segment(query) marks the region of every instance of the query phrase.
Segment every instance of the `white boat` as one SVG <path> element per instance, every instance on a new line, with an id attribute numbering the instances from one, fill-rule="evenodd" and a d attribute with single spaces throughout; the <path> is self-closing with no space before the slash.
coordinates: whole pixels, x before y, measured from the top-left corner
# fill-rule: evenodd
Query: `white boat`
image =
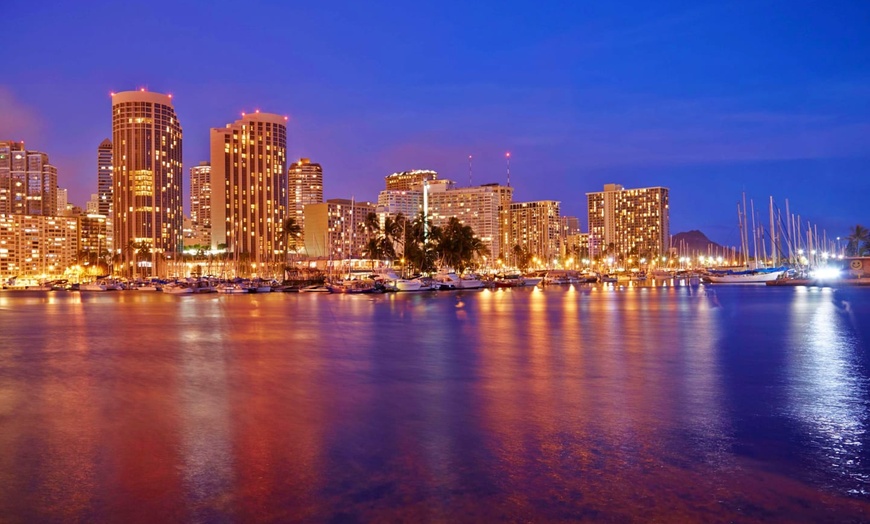
<path id="1" fill-rule="evenodd" d="M 726 271 L 710 271 L 705 278 L 709 283 L 722 284 L 758 284 L 773 281 L 777 279 L 786 272 L 786 268 L 764 268 L 739 271 L 728 270 Z"/>
<path id="2" fill-rule="evenodd" d="M 536 286 L 542 282 L 543 278 L 539 277 L 528 276 L 524 276 L 522 280 L 523 280 L 523 286 L 530 287 Z"/>
<path id="3" fill-rule="evenodd" d="M 460 277 L 459 282 L 459 287 L 462 289 L 476 289 L 484 287 L 484 283 L 480 276 L 475 274 L 465 274 Z"/>
<path id="4" fill-rule="evenodd" d="M 173 282 L 163 286 L 162 291 L 164 293 L 176 295 L 193 294 L 194 290 L 188 283 L 182 282 Z"/>
<path id="5" fill-rule="evenodd" d="M 405 292 L 412 291 L 418 291 L 424 288 L 422 280 L 417 279 L 404 279 L 395 274 L 395 272 L 390 269 L 382 269 L 377 271 L 377 275 L 384 283 L 387 289 L 392 289 Z"/>
<path id="6" fill-rule="evenodd" d="M 108 278 L 103 278 L 93 282 L 81 284 L 79 288 L 80 291 L 114 291 L 123 289 L 123 288 L 119 280 Z"/>
<path id="7" fill-rule="evenodd" d="M 250 282 L 248 289 L 248 291 L 252 293 L 268 293 L 272 292 L 272 284 L 268 281 L 255 279 Z"/>
<path id="8" fill-rule="evenodd" d="M 239 283 L 235 282 L 225 282 L 216 286 L 216 292 L 224 294 L 245 294 L 249 293 L 248 288 Z"/>

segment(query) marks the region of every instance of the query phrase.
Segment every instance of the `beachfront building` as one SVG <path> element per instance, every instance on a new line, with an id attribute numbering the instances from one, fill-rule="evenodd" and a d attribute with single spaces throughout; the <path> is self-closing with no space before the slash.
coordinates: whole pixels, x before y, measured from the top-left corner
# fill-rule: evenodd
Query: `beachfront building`
<path id="1" fill-rule="evenodd" d="M 111 196 L 113 247 L 120 260 L 119 273 L 126 276 L 159 274 L 166 261 L 180 255 L 182 248 L 183 205 L 182 198 L 182 129 L 175 112 L 171 95 L 143 90 L 112 93 L 112 114 L 113 136 L 112 170 L 113 188 Z"/>
<path id="2" fill-rule="evenodd" d="M 396 190 L 401 191 L 416 190 L 422 188 L 423 182 L 428 181 L 434 181 L 438 179 L 437 172 L 430 170 L 408 170 L 410 171 L 397 172 L 385 177 L 386 186 L 386 190 Z"/>
<path id="3" fill-rule="evenodd" d="M 601 192 L 587 193 L 590 255 L 594 259 L 611 258 L 615 261 L 626 262 L 632 258 L 650 258 L 667 254 L 669 247 L 669 189 L 662 187 L 654 187 L 627 189 L 618 184 L 606 184 Z"/>
<path id="4" fill-rule="evenodd" d="M 361 227 L 367 215 L 376 211 L 376 204 L 369 202 L 358 202 L 348 199 L 330 199 L 323 203 L 309 204 L 304 207 L 304 220 L 306 225 L 305 250 L 310 258 L 330 259 L 334 261 L 343 261 L 361 258 L 367 237 Z"/>
<path id="5" fill-rule="evenodd" d="M 493 187 L 488 185 L 459 188 L 446 184 L 427 184 L 427 216 L 431 225 L 441 227 L 445 226 L 451 217 L 455 217 L 465 225 L 470 226 L 476 235 L 483 243 L 489 251 L 489 260 L 495 260 L 501 256 L 499 210 L 501 194 Z"/>
<path id="6" fill-rule="evenodd" d="M 196 238 L 202 246 L 211 246 L 211 165 L 206 161 L 202 161 L 190 169 L 190 185 L 191 189 L 190 200 L 190 224 L 185 224 L 184 242 L 187 247 L 190 236 Z M 188 229 L 192 230 L 189 234 Z"/>
<path id="7" fill-rule="evenodd" d="M 254 264 L 258 264 L 283 260 L 285 242 L 282 234 L 287 202 L 286 150 L 287 144 L 286 117 L 275 114 L 257 112 L 247 114 L 225 127 L 211 129 L 211 245 L 215 249 L 223 245 L 231 256 L 244 258 Z"/>
<path id="8" fill-rule="evenodd" d="M 510 237 L 514 243 L 509 248 L 504 250 L 506 255 L 513 265 L 520 265 L 516 259 L 520 256 L 524 256 L 533 262 L 532 266 L 543 267 L 553 267 L 560 254 L 561 224 L 560 219 L 560 201 L 548 201 L 515 202 L 510 205 Z"/>
<path id="9" fill-rule="evenodd" d="M 29 279 L 38 281 L 62 278 L 65 271 L 76 263 L 79 246 L 79 222 L 77 217 L 65 217 L 17 214 L 0 214 L 0 282 L 6 283 L 11 279 L 16 278 L 20 280 Z"/>
<path id="10" fill-rule="evenodd" d="M 50 163 L 47 153 L 25 149 L 24 142 L 10 141 L 0 141 L 0 214 L 36 215 L 53 216 L 57 215 L 57 168 Z"/>

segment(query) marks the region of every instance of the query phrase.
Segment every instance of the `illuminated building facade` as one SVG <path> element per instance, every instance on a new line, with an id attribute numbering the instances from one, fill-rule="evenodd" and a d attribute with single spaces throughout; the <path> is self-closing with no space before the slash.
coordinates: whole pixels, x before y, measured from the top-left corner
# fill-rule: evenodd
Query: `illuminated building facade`
<path id="1" fill-rule="evenodd" d="M 57 169 L 49 161 L 47 153 L 26 150 L 23 142 L 7 141 L 0 141 L 0 214 L 19 214 L 55 216 L 57 212 Z"/>
<path id="2" fill-rule="evenodd" d="M 497 259 L 501 254 L 499 213 L 500 193 L 491 186 L 480 186 L 450 189 L 440 189 L 437 185 L 430 189 L 428 196 L 428 216 L 430 225 L 442 227 L 446 225 L 450 217 L 457 217 L 463 224 L 471 227 L 478 238 L 482 241 L 489 251 L 491 260 Z M 449 186 L 440 186 L 444 188 Z"/>
<path id="3" fill-rule="evenodd" d="M 98 147 L 97 157 L 98 197 L 98 213 L 107 217 L 111 216 L 112 212 L 113 172 L 113 146 L 112 141 L 107 138 L 102 141 Z"/>
<path id="4" fill-rule="evenodd" d="M 191 189 L 190 200 L 190 207 L 191 213 L 190 218 L 194 236 L 203 242 L 202 245 L 207 246 L 211 245 L 211 183 L 211 165 L 204 161 L 190 169 L 190 185 Z M 185 233 L 185 245 L 189 236 Z"/>
<path id="5" fill-rule="evenodd" d="M 667 254 L 669 247 L 669 189 L 662 187 L 654 187 L 631 189 L 625 189 L 619 184 L 606 184 L 603 192 L 587 193 L 589 230 L 589 248 L 591 257 L 613 256 L 615 260 L 627 259 L 631 257 L 653 257 Z"/>
<path id="6" fill-rule="evenodd" d="M 111 254 L 111 249 L 109 241 L 108 218 L 99 213 L 85 214 L 80 217 L 79 251 L 81 252 L 83 260 L 91 264 L 107 261 Z"/>
<path id="7" fill-rule="evenodd" d="M 532 202 L 518 202 L 510 204 L 510 237 L 514 243 L 506 255 L 512 259 L 513 249 L 518 246 L 531 257 L 538 259 L 538 264 L 549 266 L 560 254 L 561 225 L 560 218 L 560 201 L 534 201 Z"/>
<path id="8" fill-rule="evenodd" d="M 68 190 L 64 188 L 57 188 L 57 207 L 56 216 L 63 216 L 67 215 L 68 197 Z"/>
<path id="9" fill-rule="evenodd" d="M 6 281 L 12 277 L 42 279 L 61 278 L 66 269 L 74 264 L 79 250 L 79 229 L 77 217 L 66 217 L 11 214 L 0 214 L 0 280 Z"/>
<path id="10" fill-rule="evenodd" d="M 378 196 L 377 213 L 385 218 L 386 216 L 395 217 L 400 213 L 410 220 L 414 219 L 423 211 L 423 195 L 422 191 L 401 190 L 385 190 L 380 192 Z"/>
<path id="11" fill-rule="evenodd" d="M 182 129 L 174 110 L 171 95 L 139 90 L 112 94 L 113 150 L 113 165 L 112 217 L 113 249 L 120 257 L 122 274 L 135 275 L 159 273 L 158 262 L 180 255 L 182 248 L 183 205 L 182 196 Z M 136 255 L 134 244 L 150 246 L 151 261 L 147 261 Z M 133 263 L 138 257 L 140 268 L 134 268 Z"/>
<path id="12" fill-rule="evenodd" d="M 499 216 L 499 243 L 501 247 L 501 256 L 504 256 L 516 243 L 511 237 L 510 207 L 513 197 L 514 188 L 508 185 L 503 185 L 496 183 L 488 183 L 480 186 L 490 188 L 498 194 L 499 202 L 499 206 L 498 210 Z M 499 257 L 492 257 L 496 259 Z"/>
<path id="13" fill-rule="evenodd" d="M 386 185 L 387 190 L 407 191 L 412 190 L 420 190 L 424 181 L 433 181 L 437 180 L 437 172 L 430 170 L 412 170 L 394 173 L 385 177 Z"/>
<path id="14" fill-rule="evenodd" d="M 329 258 L 335 260 L 346 260 L 354 258 L 360 258 L 367 239 L 361 229 L 367 215 L 376 211 L 376 206 L 369 202 L 357 202 L 346 199 L 330 199 L 323 203 L 306 205 L 304 211 L 306 228 L 305 243 L 305 249 L 309 256 L 315 258 Z"/>
<path id="15" fill-rule="evenodd" d="M 286 151 L 287 144 L 286 117 L 275 114 L 257 112 L 249 114 L 243 114 L 243 118 L 221 128 L 211 129 L 211 242 L 213 249 L 224 243 L 228 252 L 235 256 L 244 256 L 254 263 L 272 262 L 284 258 L 283 222 L 285 217 L 287 200 Z"/>
<path id="16" fill-rule="evenodd" d="M 311 204 L 323 203 L 323 172 L 320 164 L 311 162 L 309 158 L 302 158 L 288 167 L 288 217 L 294 218 L 304 233 L 305 227 L 304 207 Z"/>

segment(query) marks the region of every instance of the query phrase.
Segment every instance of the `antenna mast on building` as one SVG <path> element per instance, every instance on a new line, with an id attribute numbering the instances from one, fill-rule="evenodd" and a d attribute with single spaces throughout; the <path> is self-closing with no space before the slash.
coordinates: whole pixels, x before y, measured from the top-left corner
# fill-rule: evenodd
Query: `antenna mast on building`
<path id="1" fill-rule="evenodd" d="M 468 155 L 468 162 L 469 182 L 469 187 L 473 186 L 472 185 L 472 155 Z"/>
<path id="2" fill-rule="evenodd" d="M 510 187 L 510 152 L 506 152 L 507 172 L 507 186 Z"/>

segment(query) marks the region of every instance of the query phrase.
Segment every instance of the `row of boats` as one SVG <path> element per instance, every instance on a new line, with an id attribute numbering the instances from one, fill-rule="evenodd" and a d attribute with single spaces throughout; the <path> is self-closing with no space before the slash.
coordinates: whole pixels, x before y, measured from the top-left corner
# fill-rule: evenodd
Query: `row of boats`
<path id="1" fill-rule="evenodd" d="M 153 279 L 129 281 L 110 277 L 101 278 L 89 283 L 71 284 L 64 280 L 51 281 L 28 287 L 29 290 L 76 290 L 88 292 L 99 292 L 124 290 L 153 291 L 179 295 L 209 293 L 237 294 L 285 292 L 364 293 L 526 287 L 541 285 L 600 283 L 616 283 L 625 281 L 668 280 L 694 285 L 702 282 L 713 284 L 817 285 L 817 279 L 801 278 L 785 267 L 741 270 L 715 270 L 696 271 L 659 269 L 649 273 L 641 272 L 597 273 L 589 271 L 554 270 L 541 271 L 529 274 L 512 273 L 493 275 L 459 274 L 449 271 L 443 271 L 430 276 L 401 277 L 391 269 L 380 269 L 367 273 L 328 279 L 320 282 L 282 282 L 266 279 L 237 279 L 225 280 L 209 277 L 168 280 Z"/>

